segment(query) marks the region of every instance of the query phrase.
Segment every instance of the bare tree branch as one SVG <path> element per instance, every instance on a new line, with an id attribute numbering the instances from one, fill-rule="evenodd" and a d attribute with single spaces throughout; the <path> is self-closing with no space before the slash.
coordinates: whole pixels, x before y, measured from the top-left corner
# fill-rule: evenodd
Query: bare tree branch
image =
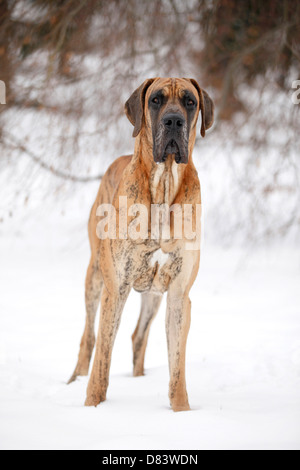
<path id="1" fill-rule="evenodd" d="M 221 100 L 219 104 L 218 113 L 219 117 L 222 113 L 222 112 L 227 104 L 228 97 L 230 94 L 234 79 L 237 73 L 237 70 L 243 59 L 246 55 L 252 54 L 256 52 L 261 48 L 265 46 L 267 42 L 271 40 L 276 41 L 276 36 L 280 33 L 284 33 L 289 28 L 295 24 L 295 22 L 291 22 L 279 26 L 275 28 L 268 31 L 256 41 L 251 45 L 246 47 L 242 50 L 233 58 L 228 66 L 223 82 L 223 87 L 221 95 Z"/>
<path id="2" fill-rule="evenodd" d="M 12 136 L 5 132 L 5 136 L 2 135 L 2 140 L 4 140 L 5 145 L 9 146 L 14 149 L 26 155 L 35 163 L 41 168 L 49 172 L 53 175 L 59 178 L 75 182 L 84 183 L 98 181 L 102 179 L 103 175 L 101 174 L 93 176 L 76 176 L 65 172 L 55 168 L 51 165 L 46 164 L 43 160 L 32 151 L 24 146 L 23 144 Z"/>

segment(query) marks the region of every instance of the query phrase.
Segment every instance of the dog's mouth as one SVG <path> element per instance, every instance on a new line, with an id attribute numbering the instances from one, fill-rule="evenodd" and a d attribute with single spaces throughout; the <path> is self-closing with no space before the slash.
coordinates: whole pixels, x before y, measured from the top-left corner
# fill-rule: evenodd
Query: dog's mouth
<path id="1" fill-rule="evenodd" d="M 167 144 L 164 151 L 162 159 L 162 162 L 165 162 L 169 154 L 170 155 L 174 155 L 176 163 L 178 164 L 181 163 L 182 159 L 180 149 L 177 143 L 174 139 L 171 139 Z"/>

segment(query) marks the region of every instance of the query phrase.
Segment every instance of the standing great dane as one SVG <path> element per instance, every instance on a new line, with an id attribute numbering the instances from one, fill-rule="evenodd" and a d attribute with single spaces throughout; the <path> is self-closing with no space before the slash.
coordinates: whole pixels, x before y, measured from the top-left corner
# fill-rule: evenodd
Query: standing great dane
<path id="1" fill-rule="evenodd" d="M 190 207 L 190 223 L 199 230 L 196 218 L 201 201 L 199 178 L 191 157 L 196 137 L 196 127 L 199 111 L 202 117 L 201 130 L 202 138 L 213 123 L 214 105 L 208 94 L 193 79 L 155 78 L 146 80 L 131 96 L 125 104 L 126 115 L 134 127 L 135 147 L 133 155 L 121 157 L 112 164 L 103 178 L 89 221 L 89 236 L 92 254 L 86 277 L 86 321 L 77 364 L 69 383 L 75 380 L 77 376 L 87 375 L 95 341 L 94 326 L 95 316 L 101 299 L 101 314 L 93 366 L 87 389 L 86 406 L 96 406 L 105 400 L 108 387 L 112 350 L 125 302 L 132 288 L 142 293 L 142 305 L 139 319 L 132 337 L 134 376 L 143 375 L 145 351 L 151 324 L 159 308 L 163 294 L 167 292 L 166 328 L 170 377 L 169 394 L 171 406 L 174 411 L 189 410 L 185 376 L 185 351 L 190 322 L 191 303 L 188 295 L 199 269 L 200 245 L 198 233 L 192 249 L 188 248 L 191 238 L 184 233 L 180 236 L 175 236 L 175 221 L 175 207 L 180 214 L 180 208 Z M 144 236 L 128 236 L 128 229 L 139 226 L 150 226 L 154 217 L 153 207 L 166 207 L 170 207 L 170 233 L 165 237 L 160 227 L 155 237 L 147 232 Z M 112 236 L 99 235 L 98 225 L 103 213 L 98 208 L 112 206 L 117 216 L 116 226 Z M 130 209 L 121 221 L 124 200 Z M 146 213 L 146 222 L 136 215 L 141 212 Z"/>

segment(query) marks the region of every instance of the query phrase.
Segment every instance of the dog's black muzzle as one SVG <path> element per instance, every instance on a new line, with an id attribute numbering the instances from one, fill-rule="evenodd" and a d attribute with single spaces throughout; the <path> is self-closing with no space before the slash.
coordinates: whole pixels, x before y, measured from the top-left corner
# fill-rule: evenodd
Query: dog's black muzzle
<path id="1" fill-rule="evenodd" d="M 169 155 L 173 155 L 177 164 L 182 163 L 188 163 L 188 153 L 186 133 L 186 122 L 183 116 L 178 113 L 167 113 L 162 118 L 160 126 L 160 138 L 158 142 L 156 142 L 156 150 L 154 158 L 156 162 L 165 162 L 168 156 Z"/>

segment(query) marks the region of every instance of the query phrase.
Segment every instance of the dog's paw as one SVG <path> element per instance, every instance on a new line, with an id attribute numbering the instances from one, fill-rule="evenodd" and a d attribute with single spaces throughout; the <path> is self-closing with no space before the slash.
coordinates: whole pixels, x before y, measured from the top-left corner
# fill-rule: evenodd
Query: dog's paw
<path id="1" fill-rule="evenodd" d="M 85 402 L 85 406 L 88 407 L 93 407 L 91 406 L 97 407 L 98 405 L 106 400 L 106 396 L 102 394 L 91 393 L 93 394 L 88 394 Z"/>
<path id="2" fill-rule="evenodd" d="M 67 385 L 71 384 L 71 383 L 75 382 L 78 376 L 78 375 L 74 373 L 70 378 L 67 383 Z"/>
<path id="3" fill-rule="evenodd" d="M 171 404 L 172 409 L 174 412 L 189 411 L 190 411 L 190 408 L 189 403 L 185 403 L 187 404 Z"/>

